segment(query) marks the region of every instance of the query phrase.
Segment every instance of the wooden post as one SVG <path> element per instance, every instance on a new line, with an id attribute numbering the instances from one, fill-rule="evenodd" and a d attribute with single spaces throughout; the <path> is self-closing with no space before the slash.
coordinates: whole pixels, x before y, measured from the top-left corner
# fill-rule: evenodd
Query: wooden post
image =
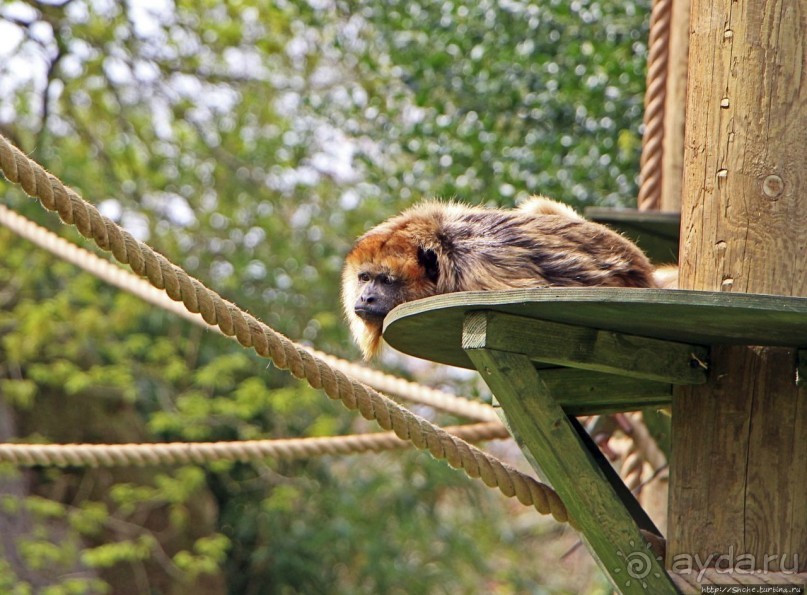
<path id="1" fill-rule="evenodd" d="M 661 199 L 660 210 L 666 212 L 679 212 L 681 207 L 682 179 L 684 150 L 685 110 L 687 84 L 690 0 L 673 0 L 671 19 L 670 23 L 668 69 L 666 84 L 667 88 L 665 101 Z"/>
<path id="2" fill-rule="evenodd" d="M 785 2 L 692 0 L 689 81 L 684 167 L 680 259 L 681 288 L 807 297 L 807 26 L 807 0 Z M 789 572 L 807 569 L 807 389 L 796 385 L 797 352 L 793 349 L 734 346 L 712 349 L 708 384 L 676 389 L 673 399 L 673 457 L 671 475 L 667 567 L 684 571 L 688 561 L 697 573 L 698 565 Z"/>

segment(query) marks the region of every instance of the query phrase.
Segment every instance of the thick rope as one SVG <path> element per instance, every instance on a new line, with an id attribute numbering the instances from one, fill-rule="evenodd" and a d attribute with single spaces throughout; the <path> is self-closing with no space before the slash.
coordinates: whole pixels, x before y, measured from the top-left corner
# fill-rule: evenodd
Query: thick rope
<path id="1" fill-rule="evenodd" d="M 665 107 L 666 103 L 670 30 L 672 10 L 672 0 L 654 0 L 650 21 L 648 61 L 646 84 L 643 143 L 640 164 L 640 185 L 638 197 L 638 208 L 643 211 L 660 209 L 662 193 L 662 169 Z"/>
<path id="2" fill-rule="evenodd" d="M 652 477 L 657 477 L 656 473 L 667 467 L 667 460 L 665 455 L 651 435 L 639 412 L 621 414 L 621 429 L 631 441 L 627 451 L 624 455 L 620 469 L 620 474 L 624 481 L 627 488 L 635 494 L 648 482 L 643 480 L 645 463 L 648 463 L 653 472 Z"/>
<path id="3" fill-rule="evenodd" d="M 309 348 L 311 353 L 333 367 L 369 386 L 386 393 L 390 393 L 408 401 L 428 406 L 464 418 L 481 422 L 494 422 L 500 419 L 494 408 L 486 404 L 422 385 L 351 362 Z"/>
<path id="4" fill-rule="evenodd" d="M 222 460 L 243 462 L 266 459 L 287 460 L 317 456 L 340 455 L 405 449 L 411 447 L 411 442 L 401 439 L 391 432 L 342 436 L 289 439 L 197 443 L 113 444 L 19 444 L 0 443 L 0 462 L 9 462 L 21 466 L 54 465 L 59 467 L 74 466 L 104 467 L 191 464 L 207 464 Z M 511 437 L 501 424 L 493 422 L 443 428 L 446 432 L 471 442 L 478 442 Z"/>
<path id="5" fill-rule="evenodd" d="M 58 235 L 0 204 L 0 223 L 21 237 L 90 273 L 103 281 L 130 293 L 153 305 L 157 306 L 203 327 L 220 333 L 218 327 L 208 325 L 200 315 L 189 312 L 184 306 L 172 300 L 163 292 L 155 288 L 148 282 L 115 264 L 58 236 Z M 498 416 L 491 406 L 427 387 L 305 347 L 313 355 L 321 359 L 332 367 L 380 391 L 390 393 L 407 400 L 432 407 L 461 417 L 482 422 L 498 421 Z"/>
<path id="6" fill-rule="evenodd" d="M 553 490 L 533 478 L 506 465 L 494 457 L 445 432 L 426 420 L 417 416 L 376 391 L 351 379 L 226 300 L 108 219 L 52 175 L 17 149 L 0 134 L 0 168 L 9 180 L 19 184 L 29 195 L 38 199 L 46 209 L 58 212 L 64 222 L 74 225 L 82 235 L 95 241 L 100 248 L 111 252 L 118 261 L 131 266 L 135 273 L 145 277 L 158 289 L 163 289 L 174 301 L 182 301 L 190 312 L 200 313 L 207 323 L 218 326 L 224 334 L 235 337 L 243 346 L 252 348 L 261 356 L 271 359 L 278 368 L 287 369 L 297 378 L 305 378 L 313 388 L 322 388 L 330 398 L 340 400 L 351 410 L 358 409 L 364 418 L 376 420 L 383 429 L 393 431 L 399 438 L 411 440 L 418 449 L 428 450 L 436 458 L 446 460 L 452 467 L 461 468 L 471 477 L 480 479 L 490 487 L 496 487 L 508 497 L 516 497 L 522 504 L 534 506 L 541 514 L 551 514 L 560 522 L 570 522 L 566 508 Z"/>

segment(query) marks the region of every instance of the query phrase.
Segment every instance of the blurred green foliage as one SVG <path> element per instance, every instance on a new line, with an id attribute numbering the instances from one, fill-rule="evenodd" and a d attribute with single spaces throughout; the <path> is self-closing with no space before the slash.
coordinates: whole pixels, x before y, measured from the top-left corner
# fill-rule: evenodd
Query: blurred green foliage
<path id="1" fill-rule="evenodd" d="M 0 131 L 110 216 L 203 281 L 288 336 L 341 356 L 356 358 L 338 306 L 340 261 L 355 235 L 420 198 L 435 196 L 507 206 L 533 193 L 545 193 L 578 206 L 631 204 L 636 188 L 649 2 L 583 1 L 520 2 L 287 1 L 117 2 L 75 0 L 59 3 L 6 1 L 0 9 Z M 584 554 L 559 571 L 558 559 L 576 538 L 423 454 L 399 453 L 258 464 L 221 463 L 209 467 L 3 470 L 0 498 L 1 591 L 12 593 L 405 593 L 606 591 L 606 586 Z M 370 429 L 367 423 L 238 346 L 124 295 L 0 229 L 0 439 L 35 442 L 135 442 L 173 440 L 226 440 L 330 435 Z M 4 203 L 71 239 L 78 238 L 11 185 L 0 181 Z"/>

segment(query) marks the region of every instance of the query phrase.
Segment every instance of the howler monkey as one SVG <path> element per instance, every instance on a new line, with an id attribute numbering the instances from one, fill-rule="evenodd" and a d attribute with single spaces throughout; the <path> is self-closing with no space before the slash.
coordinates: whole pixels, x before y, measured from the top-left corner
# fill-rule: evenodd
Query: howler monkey
<path id="1" fill-rule="evenodd" d="M 514 289 L 519 288 L 600 286 L 617 287 L 658 287 L 652 266 L 642 251 L 630 241 L 602 225 L 585 220 L 569 206 L 543 197 L 533 197 L 518 208 L 505 210 L 474 207 L 452 202 L 428 201 L 415 206 L 373 228 L 359 238 L 347 256 L 342 279 L 343 304 L 353 334 L 367 359 L 379 351 L 383 319 L 390 310 L 404 302 L 434 295 L 461 291 Z"/>

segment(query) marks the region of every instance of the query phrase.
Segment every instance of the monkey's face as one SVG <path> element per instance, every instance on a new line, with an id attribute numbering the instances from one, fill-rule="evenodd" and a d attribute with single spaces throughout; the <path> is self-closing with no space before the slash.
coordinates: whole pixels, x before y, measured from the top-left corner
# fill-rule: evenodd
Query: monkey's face
<path id="1" fill-rule="evenodd" d="M 365 322 L 376 325 L 380 325 L 387 313 L 405 300 L 402 281 L 393 277 L 390 273 L 370 270 L 361 270 L 358 274 L 357 280 L 358 286 L 358 296 L 353 306 L 354 313 Z"/>
<path id="2" fill-rule="evenodd" d="M 383 321 L 386 315 L 399 304 L 436 293 L 436 285 L 439 275 L 438 259 L 434 250 L 422 247 L 403 234 L 368 234 L 359 240 L 347 257 L 343 277 L 343 300 L 345 311 L 355 338 L 367 358 L 377 352 L 380 346 Z"/>
<path id="3" fill-rule="evenodd" d="M 366 322 L 380 324 L 384 317 L 396 306 L 415 297 L 414 293 L 424 293 L 425 286 L 431 286 L 437 281 L 439 274 L 436 253 L 418 246 L 415 260 L 416 266 L 400 266 L 393 269 L 389 266 L 390 258 L 382 259 L 387 263 L 383 266 L 373 261 L 362 263 L 358 271 L 357 280 L 357 297 L 353 307 L 356 315 Z"/>
<path id="4" fill-rule="evenodd" d="M 398 275 L 392 274 L 390 270 L 375 263 L 358 261 L 348 264 L 343 273 L 343 304 L 354 336 L 366 359 L 376 354 L 380 348 L 383 323 L 384 318 L 390 310 L 406 300 L 406 293 L 403 279 Z"/>

